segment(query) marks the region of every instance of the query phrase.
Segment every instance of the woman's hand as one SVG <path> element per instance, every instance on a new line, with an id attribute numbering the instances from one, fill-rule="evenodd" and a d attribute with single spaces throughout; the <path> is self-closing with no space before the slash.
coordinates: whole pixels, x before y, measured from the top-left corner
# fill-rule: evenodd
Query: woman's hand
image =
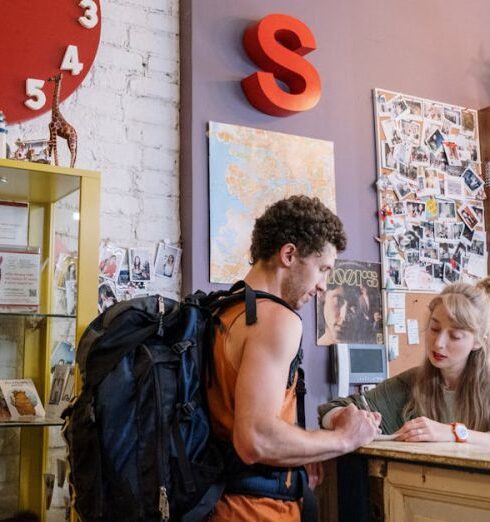
<path id="1" fill-rule="evenodd" d="M 426 417 L 418 417 L 418 418 L 408 421 L 395 433 L 397 441 L 412 442 L 454 442 L 455 438 L 450 424 L 445 424 L 429 419 Z"/>

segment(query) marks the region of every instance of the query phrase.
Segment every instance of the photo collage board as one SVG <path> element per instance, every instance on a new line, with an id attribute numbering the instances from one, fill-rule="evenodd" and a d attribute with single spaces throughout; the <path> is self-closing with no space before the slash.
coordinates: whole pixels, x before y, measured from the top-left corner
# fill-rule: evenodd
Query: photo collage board
<path id="1" fill-rule="evenodd" d="M 483 201 L 485 194 L 481 167 L 477 111 L 381 89 L 374 89 L 374 97 L 378 171 L 377 182 L 383 285 L 386 290 L 400 290 L 438 292 L 447 284 L 459 281 L 473 282 L 487 275 L 487 250 Z"/>

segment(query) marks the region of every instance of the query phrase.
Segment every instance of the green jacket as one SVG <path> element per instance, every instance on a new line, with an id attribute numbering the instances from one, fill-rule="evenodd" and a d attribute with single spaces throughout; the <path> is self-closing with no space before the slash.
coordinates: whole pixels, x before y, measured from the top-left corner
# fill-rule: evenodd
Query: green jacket
<path id="1" fill-rule="evenodd" d="M 410 391 L 413 385 L 417 368 L 412 368 L 400 374 L 384 381 L 371 390 L 365 393 L 365 397 L 372 411 L 377 411 L 381 413 L 382 417 L 381 429 L 383 434 L 391 434 L 401 428 L 407 419 L 403 419 L 401 415 L 404 408 L 410 397 Z M 318 407 L 320 426 L 322 417 L 333 408 L 341 406 L 346 406 L 351 403 L 355 404 L 359 409 L 365 409 L 360 399 L 360 394 L 355 394 L 345 398 L 338 398 Z"/>

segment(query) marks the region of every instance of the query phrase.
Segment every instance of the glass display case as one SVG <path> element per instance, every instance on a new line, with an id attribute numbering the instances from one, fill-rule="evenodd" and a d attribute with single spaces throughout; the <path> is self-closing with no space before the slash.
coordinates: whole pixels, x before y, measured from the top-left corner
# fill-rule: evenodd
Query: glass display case
<path id="1" fill-rule="evenodd" d="M 62 521 L 69 517 L 69 495 L 65 475 L 66 471 L 65 448 L 60 433 L 62 406 L 73 394 L 78 385 L 73 367 L 75 346 L 78 338 L 97 313 L 100 175 L 96 172 L 11 160 L 0 160 L 0 392 L 0 520 L 19 510 L 28 510 L 37 514 L 41 521 Z"/>

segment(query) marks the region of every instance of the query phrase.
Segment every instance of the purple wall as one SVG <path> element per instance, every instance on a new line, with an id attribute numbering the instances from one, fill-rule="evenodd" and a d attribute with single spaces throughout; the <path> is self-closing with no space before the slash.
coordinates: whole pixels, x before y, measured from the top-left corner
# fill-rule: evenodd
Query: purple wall
<path id="1" fill-rule="evenodd" d="M 349 243 L 343 258 L 379 262 L 378 244 L 372 238 L 377 234 L 375 180 L 375 145 L 372 102 L 372 88 L 379 87 L 478 109 L 490 105 L 490 5 L 487 0 L 414 0 L 406 1 L 380 0 L 285 0 L 183 0 L 181 4 L 182 117 L 181 166 L 181 213 L 184 248 L 184 291 L 209 288 L 208 167 L 206 125 L 209 120 L 261 128 L 333 141 L 335 148 L 335 164 L 337 195 L 337 212 L 346 226 Z M 239 80 L 257 70 L 242 50 L 241 39 L 244 27 L 270 13 L 282 13 L 297 17 L 309 26 L 317 39 L 317 49 L 307 57 L 318 70 L 322 79 L 323 95 L 318 105 L 307 113 L 284 118 L 274 118 L 258 112 L 249 105 L 240 88 Z M 316 406 L 332 392 L 328 383 L 326 350 L 315 346 L 314 306 L 311 302 L 303 311 L 305 360 L 308 387 L 307 420 L 310 427 L 316 426 Z"/>

